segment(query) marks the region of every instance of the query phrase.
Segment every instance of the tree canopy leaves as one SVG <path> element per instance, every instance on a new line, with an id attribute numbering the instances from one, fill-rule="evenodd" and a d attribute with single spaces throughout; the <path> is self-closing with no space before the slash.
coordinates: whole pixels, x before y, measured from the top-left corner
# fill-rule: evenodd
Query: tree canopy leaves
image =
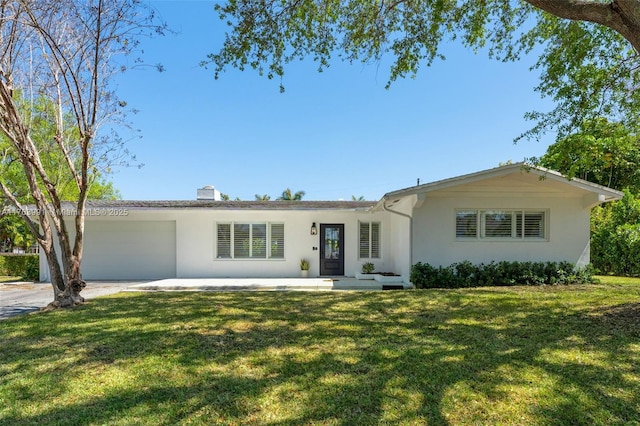
<path id="1" fill-rule="evenodd" d="M 629 129 L 622 123 L 610 122 L 603 118 L 585 121 L 581 126 L 579 131 L 564 138 L 549 146 L 546 153 L 539 159 L 533 157 L 532 162 L 560 172 L 570 178 L 577 177 L 588 181 L 620 190 L 626 189 L 635 194 L 640 194 L 640 136 Z"/>
<path id="2" fill-rule="evenodd" d="M 525 116 L 535 122 L 534 127 L 519 136 L 531 138 L 553 129 L 561 138 L 575 130 L 587 118 L 602 116 L 615 120 L 637 120 L 640 101 L 637 89 L 640 82 L 638 75 L 640 38 L 640 9 L 637 0 L 619 0 L 614 3 L 597 1 L 541 0 L 396 1 L 323 0 L 232 0 L 215 6 L 220 17 L 230 28 L 220 52 L 210 54 L 204 65 L 213 65 L 217 79 L 228 65 L 243 70 L 249 67 L 268 77 L 279 79 L 282 91 L 286 65 L 295 60 L 310 58 L 317 62 L 319 72 L 328 68 L 333 57 L 352 62 L 376 63 L 389 56 L 393 59 L 389 72 L 388 87 L 398 78 L 415 76 L 422 66 L 429 66 L 437 59 L 445 59 L 440 49 L 444 41 L 459 40 L 467 47 L 476 51 L 486 49 L 490 56 L 507 61 L 515 60 L 524 54 L 541 52 L 535 67 L 541 74 L 541 81 L 536 90 L 555 101 L 557 106 L 551 111 L 530 111 Z"/>

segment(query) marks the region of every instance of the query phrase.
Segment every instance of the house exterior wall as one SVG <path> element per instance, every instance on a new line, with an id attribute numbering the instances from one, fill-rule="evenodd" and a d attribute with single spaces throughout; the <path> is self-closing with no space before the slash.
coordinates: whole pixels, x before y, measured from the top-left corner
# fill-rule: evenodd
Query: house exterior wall
<path id="1" fill-rule="evenodd" d="M 310 260 L 310 277 L 320 276 L 320 235 L 310 235 L 310 229 L 313 222 L 320 228 L 320 224 L 344 224 L 345 276 L 352 276 L 361 270 L 362 262 L 373 261 L 380 270 L 391 270 L 393 263 L 389 246 L 389 232 L 382 223 L 381 259 L 359 259 L 359 221 L 372 221 L 383 222 L 384 213 L 332 210 L 232 210 L 204 209 L 131 209 L 123 216 L 112 216 L 86 217 L 86 246 L 83 261 L 88 267 L 83 273 L 83 279 L 150 279 L 170 277 L 170 268 L 175 267 L 175 278 L 239 277 L 300 277 L 299 263 L 301 258 Z M 216 223 L 284 223 L 285 241 L 284 259 L 220 259 L 216 257 Z M 134 251 L 141 260 L 141 266 L 138 270 L 125 258 L 120 261 L 125 266 L 119 270 L 113 268 L 113 264 L 105 260 L 105 255 L 123 252 L 130 257 Z M 159 224 L 171 224 L 175 227 L 173 243 L 166 238 L 145 238 L 144 223 L 150 224 L 146 228 L 167 229 Z M 46 261 L 41 255 L 41 280 L 48 281 L 49 277 Z M 166 252 L 173 252 L 175 257 L 173 265 L 167 265 Z M 109 238 L 99 238 L 107 229 L 110 233 Z M 163 244 L 174 244 L 174 247 L 157 247 Z M 131 239 L 131 233 L 137 233 L 137 239 Z"/>
<path id="2" fill-rule="evenodd" d="M 85 216 L 85 234 L 83 246 L 83 278 L 93 280 L 120 280 L 125 279 L 138 280 L 176 277 L 176 224 L 174 216 L 166 211 L 115 209 L 107 209 L 95 216 Z M 47 282 L 51 280 L 45 253 L 40 249 L 40 281 Z M 68 216 L 66 222 L 71 241 L 75 238 L 75 227 L 72 216 Z M 54 238 L 55 251 L 61 259 L 61 251 L 57 239 Z"/>
<path id="3" fill-rule="evenodd" d="M 488 191 L 478 194 L 471 191 L 464 194 L 460 192 L 438 191 L 427 195 L 424 203 L 414 211 L 413 234 L 413 261 L 427 263 L 438 266 L 447 266 L 453 263 L 468 260 L 475 264 L 501 260 L 516 261 L 568 261 L 582 266 L 589 262 L 590 216 L 590 206 L 585 201 L 585 197 L 578 194 L 565 193 L 563 196 L 553 193 L 546 194 L 540 193 L 535 194 L 525 191 L 519 194 L 515 192 L 505 196 L 499 192 L 492 193 Z M 546 238 L 540 240 L 532 239 L 495 240 L 489 239 L 456 239 L 455 213 L 457 209 L 499 209 L 508 210 L 529 209 L 546 211 Z"/>
<path id="4" fill-rule="evenodd" d="M 90 220 L 85 225 L 84 255 L 82 268 L 83 276 L 92 279 L 153 279 L 176 278 L 176 222 L 171 220 L 117 221 Z"/>
<path id="5" fill-rule="evenodd" d="M 123 279 L 237 277 L 300 277 L 299 263 L 302 258 L 310 260 L 310 277 L 320 275 L 320 235 L 310 235 L 311 225 L 344 224 L 344 244 L 345 276 L 352 276 L 361 271 L 363 262 L 373 262 L 376 271 L 399 273 L 408 279 L 412 264 L 423 262 L 444 266 L 467 260 L 477 264 L 503 260 L 516 261 L 567 261 L 580 265 L 589 263 L 590 208 L 603 202 L 621 198 L 621 193 L 582 181 L 569 181 L 556 174 L 523 173 L 519 164 L 503 167 L 388 193 L 371 211 L 355 210 L 342 204 L 312 204 L 284 205 L 222 204 L 196 206 L 179 202 L 156 205 L 132 202 L 135 206 L 86 217 L 85 279 Z M 497 210 L 545 212 L 544 238 L 456 238 L 456 214 L 457 210 Z M 217 223 L 284 223 L 284 259 L 225 259 L 217 256 Z M 359 258 L 359 221 L 381 223 L 380 259 Z M 49 280 L 46 259 L 40 254 L 41 280 Z"/>
<path id="6" fill-rule="evenodd" d="M 320 276 L 320 235 L 310 235 L 310 229 L 313 222 L 320 228 L 320 224 L 344 224 L 344 241 L 345 275 L 352 276 L 361 269 L 361 264 L 369 259 L 358 259 L 359 221 L 382 221 L 382 213 L 364 213 L 348 211 L 252 211 L 192 211 L 187 214 L 180 214 L 177 220 L 177 237 L 178 269 L 177 274 L 179 278 L 216 277 L 300 277 L 299 262 L 303 257 L 310 261 L 310 276 Z M 216 223 L 242 223 L 284 223 L 285 233 L 284 259 L 219 259 L 216 255 Z M 382 265 L 390 263 L 385 247 L 388 243 L 384 239 L 383 233 L 382 249 L 382 258 L 374 261 Z"/>
<path id="7" fill-rule="evenodd" d="M 410 273 L 412 263 L 411 240 L 411 230 L 413 219 L 411 218 L 413 207 L 416 201 L 416 196 L 411 196 L 403 199 L 398 203 L 386 209 L 386 222 L 390 234 L 388 237 L 391 254 L 391 271 L 400 274 L 408 280 Z"/>

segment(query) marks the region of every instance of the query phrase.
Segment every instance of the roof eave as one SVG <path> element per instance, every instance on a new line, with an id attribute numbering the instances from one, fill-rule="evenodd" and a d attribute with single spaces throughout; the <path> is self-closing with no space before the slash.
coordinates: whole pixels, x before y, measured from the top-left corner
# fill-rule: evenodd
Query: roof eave
<path id="1" fill-rule="evenodd" d="M 576 178 L 569 179 L 559 172 L 550 169 L 521 162 L 469 174 L 459 176 L 386 193 L 378 203 L 373 208 L 374 211 L 383 207 L 385 201 L 392 198 L 405 197 L 417 194 L 440 190 L 489 178 L 503 176 L 511 173 L 516 169 L 520 169 L 522 172 L 533 173 L 545 179 L 550 178 L 554 180 L 566 183 L 584 190 L 606 196 L 606 202 L 621 199 L 624 194 L 620 191 L 580 179 Z"/>

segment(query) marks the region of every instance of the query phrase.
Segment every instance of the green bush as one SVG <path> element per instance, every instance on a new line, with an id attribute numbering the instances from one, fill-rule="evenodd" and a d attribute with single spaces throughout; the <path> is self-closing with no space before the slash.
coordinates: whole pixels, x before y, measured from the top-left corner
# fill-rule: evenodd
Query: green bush
<path id="1" fill-rule="evenodd" d="M 410 280 L 417 288 L 456 288 L 493 286 L 561 284 L 580 284 L 594 282 L 592 268 L 588 266 L 583 268 L 577 268 L 569 262 L 514 262 L 504 261 L 475 265 L 468 261 L 459 262 L 445 267 L 435 267 L 427 263 L 418 263 L 412 266 Z"/>
<path id="2" fill-rule="evenodd" d="M 626 190 L 625 195 L 620 201 L 596 208 L 592 211 L 591 227 L 592 231 L 591 244 L 591 257 L 594 267 L 598 273 L 628 276 L 640 276 L 640 201 Z"/>
<path id="3" fill-rule="evenodd" d="M 33 281 L 37 281 L 39 278 L 39 256 L 36 254 L 8 254 L 4 255 L 0 255 L 0 275 L 20 277 L 26 280 Z"/>

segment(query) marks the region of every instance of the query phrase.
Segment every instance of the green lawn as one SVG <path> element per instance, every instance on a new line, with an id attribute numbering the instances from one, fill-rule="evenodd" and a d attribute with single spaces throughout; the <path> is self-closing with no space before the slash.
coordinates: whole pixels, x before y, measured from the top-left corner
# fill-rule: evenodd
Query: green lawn
<path id="1" fill-rule="evenodd" d="M 20 277 L 6 276 L 0 276 L 0 284 L 2 283 L 19 281 L 22 279 Z"/>
<path id="2" fill-rule="evenodd" d="M 445 424 L 639 424 L 640 414 L 640 280 L 603 278 L 603 284 L 587 286 L 487 288 L 479 289 L 369 292 L 125 293 L 93 300 L 79 309 L 36 314 L 0 321 L 0 425 L 39 424 L 97 425 L 252 424 L 268 425 Z"/>

